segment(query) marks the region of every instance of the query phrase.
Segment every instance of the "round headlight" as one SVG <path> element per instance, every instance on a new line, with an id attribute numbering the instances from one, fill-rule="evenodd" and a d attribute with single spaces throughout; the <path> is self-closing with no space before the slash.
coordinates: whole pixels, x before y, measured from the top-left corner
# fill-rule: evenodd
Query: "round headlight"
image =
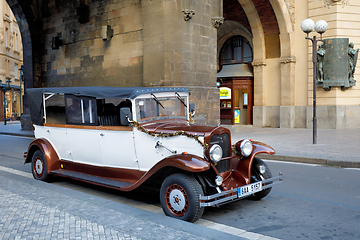
<path id="1" fill-rule="evenodd" d="M 252 152 L 253 147 L 251 141 L 249 140 L 243 140 L 240 145 L 240 149 L 243 156 L 248 157 Z"/>
<path id="2" fill-rule="evenodd" d="M 216 163 L 220 161 L 223 155 L 223 151 L 222 149 L 219 145 L 215 144 L 211 146 L 209 153 L 211 160 Z"/>

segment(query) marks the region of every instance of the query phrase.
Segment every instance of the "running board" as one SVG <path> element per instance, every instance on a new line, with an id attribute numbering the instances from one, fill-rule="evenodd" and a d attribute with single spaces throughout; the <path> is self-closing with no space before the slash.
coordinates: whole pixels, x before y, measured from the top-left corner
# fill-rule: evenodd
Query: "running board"
<path id="1" fill-rule="evenodd" d="M 113 188 L 120 189 L 124 187 L 132 185 L 133 184 L 125 182 L 104 178 L 95 176 L 76 172 L 64 170 L 53 170 L 55 171 L 51 171 L 48 173 L 55 175 L 69 178 L 95 184 Z"/>

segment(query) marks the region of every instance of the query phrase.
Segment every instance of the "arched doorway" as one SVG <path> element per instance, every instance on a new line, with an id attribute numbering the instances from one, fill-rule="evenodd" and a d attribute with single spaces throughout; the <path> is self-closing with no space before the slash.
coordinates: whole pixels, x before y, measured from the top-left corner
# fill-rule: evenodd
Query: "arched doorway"
<path id="1" fill-rule="evenodd" d="M 218 80 L 218 86 L 220 89 L 220 122 L 223 124 L 245 124 L 252 125 L 253 103 L 254 96 L 253 95 L 253 75 L 251 62 L 253 61 L 253 53 L 251 43 L 243 36 L 237 35 L 228 39 L 223 45 L 220 51 L 219 62 L 220 71 L 217 76 Z"/>

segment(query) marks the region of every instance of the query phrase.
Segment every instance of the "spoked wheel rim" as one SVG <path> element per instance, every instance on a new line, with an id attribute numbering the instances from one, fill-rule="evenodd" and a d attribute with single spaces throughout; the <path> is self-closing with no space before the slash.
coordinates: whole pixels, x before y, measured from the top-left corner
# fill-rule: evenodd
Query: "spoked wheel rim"
<path id="1" fill-rule="evenodd" d="M 166 204 L 168 208 L 175 216 L 180 217 L 184 216 L 188 210 L 189 208 L 189 204 L 188 195 L 184 189 L 184 188 L 177 184 L 172 184 L 167 188 L 166 193 Z"/>
<path id="2" fill-rule="evenodd" d="M 39 178 L 43 175 L 44 168 L 44 164 L 42 159 L 40 157 L 36 157 L 35 161 L 34 162 L 33 167 L 35 175 Z"/>

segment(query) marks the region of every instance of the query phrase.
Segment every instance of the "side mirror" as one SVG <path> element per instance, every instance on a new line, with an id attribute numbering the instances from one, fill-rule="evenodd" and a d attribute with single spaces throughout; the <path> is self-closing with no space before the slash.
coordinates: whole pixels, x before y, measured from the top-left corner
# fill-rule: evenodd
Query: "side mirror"
<path id="1" fill-rule="evenodd" d="M 195 103 L 190 103 L 190 105 L 189 110 L 192 115 L 196 114 L 195 113 Z"/>
<path id="2" fill-rule="evenodd" d="M 130 124 L 129 120 L 132 120 L 132 115 L 130 109 L 131 108 L 125 107 L 124 107 L 120 109 L 120 121 L 121 125 L 125 126 L 129 126 Z"/>

